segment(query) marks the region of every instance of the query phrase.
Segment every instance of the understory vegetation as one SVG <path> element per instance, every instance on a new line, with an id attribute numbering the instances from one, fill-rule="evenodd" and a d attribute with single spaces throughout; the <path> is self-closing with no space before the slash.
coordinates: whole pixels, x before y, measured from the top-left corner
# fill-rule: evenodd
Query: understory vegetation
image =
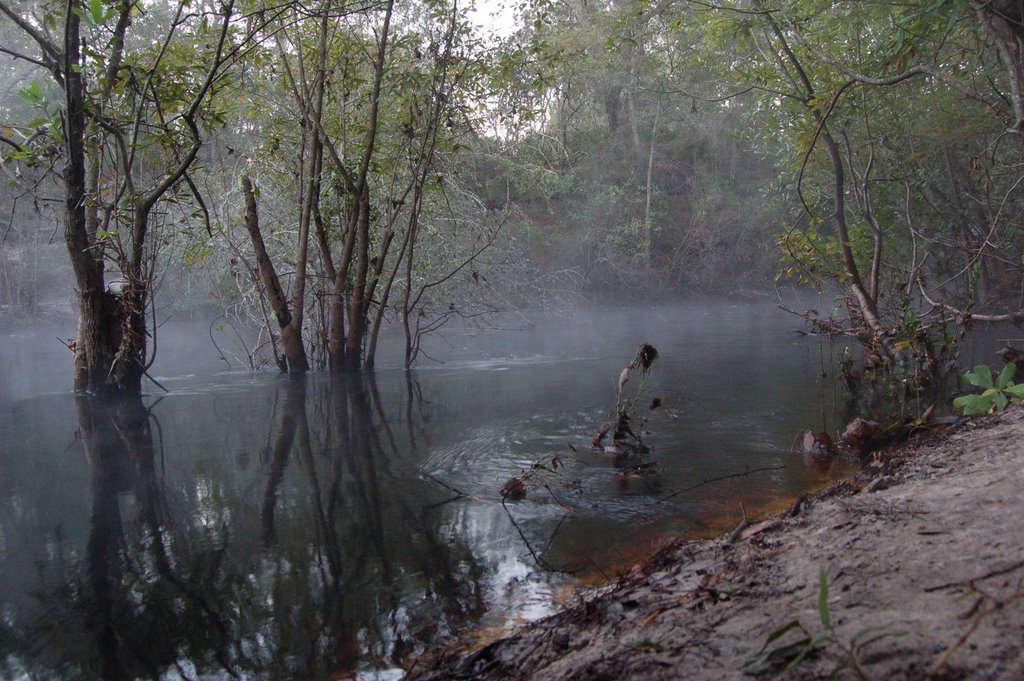
<path id="1" fill-rule="evenodd" d="M 531 0 L 493 15 L 455 0 L 285 3 L 113 0 L 61 3 L 0 0 L 0 149 L 5 177 L 0 258 L 0 305 L 5 315 L 39 315 L 59 311 L 78 313 L 75 388 L 93 392 L 137 392 L 155 351 L 155 328 L 166 315 L 203 308 L 227 325 L 264 329 L 247 354 L 252 365 L 273 361 L 285 371 L 373 366 L 382 329 L 398 329 L 407 367 L 418 359 L 423 337 L 456 319 L 481 320 L 496 312 L 581 302 L 652 302 L 702 294 L 769 295 L 790 286 L 836 292 L 835 309 L 801 312 L 821 330 L 857 337 L 868 373 L 881 369 L 918 380 L 952 364 L 961 330 L 974 322 L 1024 321 L 1024 152 L 1024 17 L 1017 3 L 975 0 L 851 3 L 831 0 L 691 2 Z"/>

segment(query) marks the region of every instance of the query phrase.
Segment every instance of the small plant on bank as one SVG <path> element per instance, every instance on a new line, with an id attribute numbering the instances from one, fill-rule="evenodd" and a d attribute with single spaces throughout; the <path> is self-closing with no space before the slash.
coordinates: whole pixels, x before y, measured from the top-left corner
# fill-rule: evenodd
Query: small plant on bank
<path id="1" fill-rule="evenodd" d="M 971 394 L 958 397 L 953 400 L 954 407 L 962 409 L 965 416 L 994 413 L 1001 411 L 1012 403 L 1018 403 L 1024 400 L 1024 384 L 1015 384 L 1013 381 L 1017 368 L 1014 363 L 1007 363 L 993 381 L 994 372 L 986 365 L 978 365 L 973 370 L 964 374 L 963 379 L 966 384 L 982 389 L 981 394 Z"/>
<path id="2" fill-rule="evenodd" d="M 848 643 L 841 639 L 833 624 L 829 604 L 828 572 L 822 567 L 819 578 L 818 612 L 823 631 L 814 634 L 798 620 L 794 619 L 770 633 L 761 649 L 745 664 L 744 671 L 749 674 L 789 673 L 809 658 L 832 649 L 838 650 L 836 665 L 828 678 L 836 678 L 842 671 L 851 670 L 857 679 L 868 681 L 871 677 L 866 673 L 859 656 L 868 645 L 888 637 L 902 636 L 906 633 L 893 629 L 891 624 L 864 628 L 854 633 Z M 783 637 L 795 631 L 800 634 L 800 638 L 791 642 L 780 642 Z"/>

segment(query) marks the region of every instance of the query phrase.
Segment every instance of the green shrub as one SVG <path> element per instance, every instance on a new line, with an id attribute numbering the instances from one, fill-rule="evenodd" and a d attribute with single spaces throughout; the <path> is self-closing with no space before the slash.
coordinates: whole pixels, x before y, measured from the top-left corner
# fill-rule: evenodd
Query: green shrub
<path id="1" fill-rule="evenodd" d="M 966 384 L 982 389 L 981 393 L 960 396 L 953 400 L 954 407 L 963 410 L 964 415 L 987 414 L 1002 411 L 1009 403 L 1018 403 L 1024 400 L 1024 384 L 1014 384 L 1013 379 L 1017 368 L 1014 363 L 1007 363 L 999 374 L 993 381 L 994 372 L 986 365 L 978 365 L 973 370 L 964 374 L 963 379 Z"/>

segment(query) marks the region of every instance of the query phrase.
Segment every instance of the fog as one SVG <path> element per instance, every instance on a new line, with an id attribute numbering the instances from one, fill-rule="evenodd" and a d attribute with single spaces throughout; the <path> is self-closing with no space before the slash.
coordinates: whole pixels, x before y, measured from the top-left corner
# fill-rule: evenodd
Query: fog
<path id="1" fill-rule="evenodd" d="M 791 319 L 765 304 L 711 304 L 642 310 L 591 310 L 531 319 L 517 316 L 432 337 L 427 359 L 406 373 L 397 337 L 389 336 L 377 370 L 353 376 L 316 372 L 305 378 L 227 367 L 208 338 L 209 323 L 169 323 L 160 328 L 153 376 L 169 393 L 149 381 L 136 416 L 113 403 L 115 431 L 100 430 L 106 416 L 71 395 L 68 351 L 57 341 L 70 327 L 51 326 L 6 336 L 0 358 L 6 382 L 0 403 L 2 510 L 4 597 L 14 608 L 12 641 L 31 647 L 39 611 L 23 595 L 77 580 L 79 550 L 114 531 L 132 546 L 158 527 L 169 536 L 163 551 L 175 567 L 155 575 L 152 588 L 171 589 L 220 550 L 230 553 L 232 569 L 187 589 L 211 606 L 235 602 L 245 617 L 217 636 L 198 620 L 182 620 L 179 636 L 199 637 L 210 651 L 222 650 L 235 669 L 263 670 L 289 643 L 284 639 L 265 640 L 250 656 L 231 657 L 253 627 L 281 626 L 277 615 L 259 609 L 228 585 L 239 578 L 300 588 L 265 569 L 268 563 L 310 552 L 337 566 L 340 582 L 329 580 L 316 590 L 329 602 L 333 588 L 358 589 L 369 601 L 348 601 L 336 618 L 310 620 L 307 634 L 343 648 L 354 631 L 373 628 L 346 663 L 367 671 L 395 664 L 384 652 L 395 646 L 422 646 L 465 626 L 497 625 L 548 612 L 560 569 L 576 575 L 607 575 L 678 532 L 702 534 L 733 522 L 742 500 L 749 511 L 767 507 L 840 474 L 846 463 L 811 468 L 788 448 L 796 431 L 819 422 L 819 341 L 793 333 Z M 660 350 L 646 382 L 636 376 L 629 390 L 642 387 L 636 426 L 646 447 L 622 459 L 591 448 L 595 431 L 613 415 L 619 373 L 643 340 Z M 121 561 L 166 560 L 142 545 L 79 567 L 107 571 L 116 584 L 123 580 Z M 40 674 L 65 654 L 53 641 L 42 656 L 17 647 L 4 653 Z M 64 640 L 89 647 L 88 628 L 76 629 L 77 609 L 97 607 L 87 588 L 69 607 Z M 56 541 L 65 566 L 41 585 L 32 565 L 43 560 Z M 517 475 L 529 483 L 526 500 L 503 505 L 498 490 Z M 560 460 L 558 471 L 539 480 L 533 464 Z M 386 624 L 400 611 L 413 619 L 397 628 Z M 142 654 L 160 666 L 163 653 L 144 646 Z M 651 464 L 652 475 L 625 475 L 640 464 Z M 421 630 L 421 618 L 439 618 L 441 626 Z M 422 602 L 424 578 L 437 598 Z M 104 505 L 108 493 L 118 498 L 117 513 Z M 476 596 L 458 589 L 467 574 Z M 109 649 L 110 664 L 132 665 Z M 645 409 L 655 396 L 662 407 Z M 409 576 L 395 582 L 396 569 Z"/>
<path id="2" fill-rule="evenodd" d="M 805 433 L 838 435 L 850 419 L 948 415 L 958 374 L 1020 338 L 1019 330 L 981 322 L 1020 323 L 1024 264 L 1023 148 L 1005 135 L 1024 126 L 1015 100 L 1022 74 L 999 56 L 1001 19 L 986 2 L 955 20 L 915 6 L 822 3 L 798 18 L 781 6 L 760 16 L 694 3 L 567 2 L 551 4 L 373 3 L 337 11 L 284 4 L 241 13 L 231 3 L 197 15 L 152 2 L 137 17 L 97 2 L 81 13 L 27 2 L 0 17 L 0 171 L 0 598 L 0 670 L 11 676 L 72 678 L 393 675 L 423 649 L 466 629 L 501 626 L 548 611 L 554 591 L 569 579 L 611 576 L 671 536 L 709 534 L 735 525 L 742 512 L 768 512 L 860 464 L 852 451 L 797 451 Z M 906 59 L 955 70 L 880 87 Z M 47 69 L 55 53 L 85 55 L 73 70 Z M 30 26 L 49 26 L 68 43 L 61 51 Z M 76 339 L 80 307 L 97 333 Z M 658 350 L 652 367 L 641 361 L 643 342 Z M 72 376 L 75 349 L 89 370 Z"/>

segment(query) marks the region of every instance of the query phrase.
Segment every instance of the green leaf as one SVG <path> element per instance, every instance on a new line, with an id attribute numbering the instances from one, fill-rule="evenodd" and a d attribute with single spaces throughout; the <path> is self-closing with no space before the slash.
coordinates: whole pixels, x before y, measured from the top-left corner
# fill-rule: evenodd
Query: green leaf
<path id="1" fill-rule="evenodd" d="M 887 638 L 898 638 L 908 635 L 909 632 L 896 628 L 897 624 L 894 621 L 886 624 L 878 626 L 871 626 L 858 630 L 851 638 L 851 642 L 855 648 L 863 648 L 874 642 Z"/>
<path id="2" fill-rule="evenodd" d="M 41 104 L 44 99 L 44 92 L 41 83 L 37 80 L 32 80 L 28 87 L 20 89 L 18 92 L 19 96 L 33 104 Z"/>
<path id="3" fill-rule="evenodd" d="M 1011 394 L 1017 398 L 1024 399 L 1024 384 L 1017 384 L 1006 387 L 1005 391 Z"/>
<path id="4" fill-rule="evenodd" d="M 95 28 L 96 24 L 93 19 L 91 14 L 87 13 L 83 8 L 76 6 L 72 8 L 72 13 L 79 17 L 87 26 L 91 28 Z"/>
<path id="5" fill-rule="evenodd" d="M 989 412 L 993 403 L 990 398 L 982 395 L 966 395 L 956 398 L 953 402 L 954 406 L 958 408 L 962 408 L 965 416 L 985 414 Z"/>
<path id="6" fill-rule="evenodd" d="M 989 388 L 993 387 L 992 372 L 990 368 L 986 365 L 977 365 L 972 372 L 965 373 L 963 378 L 965 382 L 971 385 L 984 388 Z"/>
<path id="7" fill-rule="evenodd" d="M 90 0 L 90 11 L 92 19 L 94 25 L 100 25 L 104 23 L 106 19 L 106 14 L 101 0 Z"/>
<path id="8" fill-rule="evenodd" d="M 854 633 L 851 639 L 851 643 L 856 644 L 862 639 L 869 636 L 871 636 L 873 640 L 875 634 L 880 634 L 886 632 L 890 625 L 883 625 L 879 626 L 871 626 L 861 629 Z"/>
<path id="9" fill-rule="evenodd" d="M 1015 375 L 1017 368 L 1014 363 L 1010 362 L 1005 365 L 996 380 L 996 386 L 1001 390 L 1005 389 L 1012 384 L 1014 375 Z"/>
<path id="10" fill-rule="evenodd" d="M 978 401 L 969 408 L 964 410 L 964 414 L 968 416 L 981 415 L 987 414 L 991 412 L 991 403 L 988 401 Z"/>
<path id="11" fill-rule="evenodd" d="M 1008 399 L 1003 392 L 997 392 L 992 398 L 995 407 L 995 411 L 1001 411 L 1005 409 L 1008 404 Z"/>
<path id="12" fill-rule="evenodd" d="M 745 670 L 751 673 L 758 673 L 764 670 L 763 666 L 770 659 L 784 660 L 796 655 L 801 659 L 806 656 L 811 649 L 813 642 L 807 631 L 798 620 L 793 620 L 772 632 L 756 655 L 745 663 Z M 803 636 L 799 639 L 791 643 L 781 644 L 769 650 L 772 644 L 794 629 L 802 632 Z"/>
<path id="13" fill-rule="evenodd" d="M 829 592 L 828 587 L 828 574 L 826 568 L 821 568 L 819 578 L 819 590 L 818 609 L 822 624 L 827 628 L 831 628 L 831 620 L 828 603 Z"/>
<path id="14" fill-rule="evenodd" d="M 828 634 L 819 634 L 810 641 L 807 644 L 803 649 L 787 666 L 784 671 L 788 672 L 793 670 L 801 664 L 806 657 L 820 648 L 820 646 L 831 638 Z"/>
<path id="15" fill-rule="evenodd" d="M 765 651 L 774 642 L 793 629 L 804 629 L 798 620 L 791 620 L 791 621 L 770 633 L 761 649 L 756 653 L 759 655 Z"/>
<path id="16" fill-rule="evenodd" d="M 964 408 L 977 400 L 979 396 L 975 395 L 965 395 L 957 397 L 953 401 L 953 406 L 957 408 Z"/>

